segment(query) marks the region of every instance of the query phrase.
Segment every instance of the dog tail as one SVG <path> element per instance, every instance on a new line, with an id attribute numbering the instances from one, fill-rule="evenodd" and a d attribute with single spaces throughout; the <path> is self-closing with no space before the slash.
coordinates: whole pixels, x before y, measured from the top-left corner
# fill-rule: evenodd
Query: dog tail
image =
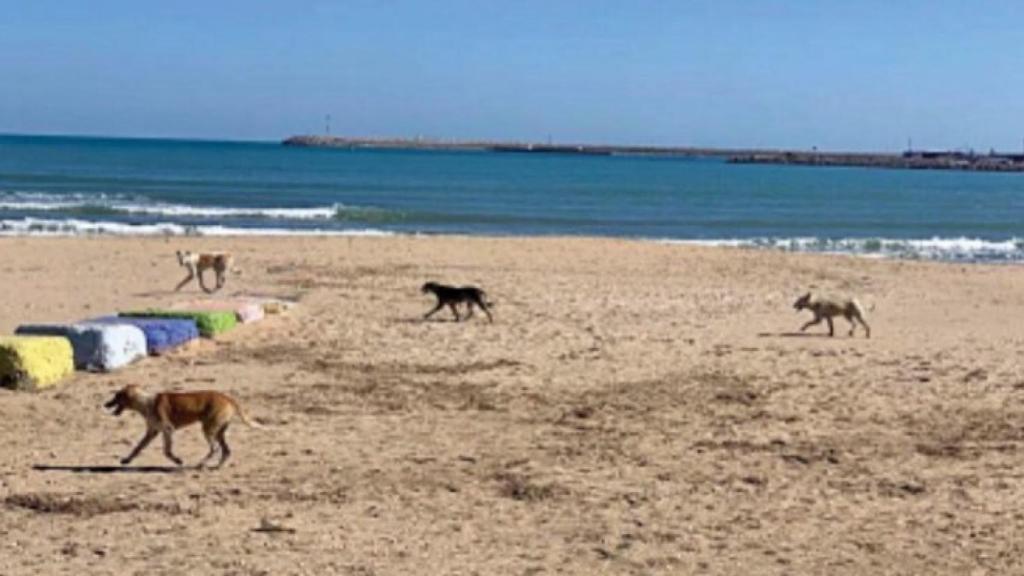
<path id="1" fill-rule="evenodd" d="M 232 401 L 236 413 L 241 421 L 246 425 L 252 428 L 259 429 L 265 429 L 266 427 L 254 421 L 249 419 L 238 403 L 234 401 Z"/>

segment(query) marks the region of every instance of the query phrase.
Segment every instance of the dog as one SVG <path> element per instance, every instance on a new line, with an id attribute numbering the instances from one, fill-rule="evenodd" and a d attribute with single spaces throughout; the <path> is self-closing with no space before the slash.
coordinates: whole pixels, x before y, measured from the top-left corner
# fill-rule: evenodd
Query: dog
<path id="1" fill-rule="evenodd" d="M 175 430 L 201 421 L 204 435 L 210 447 L 209 453 L 198 463 L 197 468 L 204 468 L 209 460 L 220 450 L 220 459 L 214 468 L 220 468 L 232 454 L 224 436 L 235 415 L 245 424 L 254 428 L 263 428 L 248 419 L 236 401 L 223 393 L 211 391 L 175 392 L 159 393 L 153 396 L 144 395 L 136 385 L 127 385 L 116 393 L 104 406 L 118 417 L 126 409 L 138 412 L 146 421 L 147 428 L 144 436 L 131 453 L 120 461 L 122 465 L 129 465 L 147 445 L 158 435 L 163 434 L 165 456 L 178 466 L 183 466 L 183 461 L 174 454 L 172 448 L 172 435 Z"/>
<path id="2" fill-rule="evenodd" d="M 467 307 L 467 313 L 465 319 L 471 318 L 473 314 L 473 305 L 477 306 L 486 314 L 489 322 L 494 322 L 489 308 L 494 305 L 487 301 L 485 292 L 481 289 L 473 286 L 454 287 L 444 285 L 434 282 L 428 282 L 423 285 L 421 290 L 423 294 L 433 293 L 437 300 L 436 306 L 424 316 L 425 320 L 447 305 L 454 314 L 456 323 L 461 320 L 458 310 L 457 305 L 464 302 Z"/>
<path id="3" fill-rule="evenodd" d="M 813 319 L 802 326 L 801 332 L 814 325 L 819 324 L 822 320 L 826 320 L 829 328 L 829 337 L 834 336 L 834 330 L 832 318 L 838 316 L 844 316 L 851 326 L 849 335 L 853 336 L 858 322 L 863 326 L 867 338 L 870 338 L 871 330 L 865 319 L 863 309 L 856 299 L 837 300 L 825 298 L 812 298 L 810 291 L 797 300 L 794 304 L 795 310 L 799 311 L 805 309 L 811 310 L 814 315 Z"/>
<path id="4" fill-rule="evenodd" d="M 222 288 L 226 281 L 226 273 L 233 268 L 234 261 L 233 256 L 228 252 L 198 253 L 180 250 L 176 252 L 179 265 L 186 268 L 188 272 L 187 276 L 176 286 L 175 291 L 178 291 L 196 277 L 203 292 L 212 293 Z M 207 269 L 214 269 L 216 276 L 216 287 L 212 290 L 205 287 L 204 274 Z"/>

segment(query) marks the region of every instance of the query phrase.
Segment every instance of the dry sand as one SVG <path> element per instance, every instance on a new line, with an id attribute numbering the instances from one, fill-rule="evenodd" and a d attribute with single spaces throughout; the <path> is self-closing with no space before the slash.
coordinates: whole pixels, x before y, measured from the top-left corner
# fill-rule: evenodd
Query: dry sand
<path id="1" fill-rule="evenodd" d="M 62 321 L 197 296 L 194 285 L 177 295 L 169 291 L 183 275 L 173 258 L 175 248 L 228 248 L 236 253 L 244 274 L 229 279 L 225 294 L 243 291 L 301 298 L 300 308 L 179 354 L 146 360 L 115 374 L 83 374 L 40 394 L 0 392 L 0 574 L 658 574 L 1024 574 L 1024 327 L 1024 268 L 886 261 L 593 239 L 402 238 L 80 239 L 0 238 L 0 334 L 23 322 Z M 129 382 L 152 390 L 209 388 L 230 392 L 269 430 L 231 429 L 234 458 L 220 472 L 162 471 L 166 461 L 155 443 L 126 472 L 91 472 L 73 467 L 115 466 L 143 433 L 142 419 L 130 414 L 115 419 L 100 408 L 114 390 Z M 868 309 L 873 339 L 847 338 L 843 319 L 836 338 L 789 335 L 809 318 L 792 310 L 791 302 L 806 288 L 858 296 Z M 482 284 L 497 303 L 494 322 L 419 321 L 432 302 L 417 289 L 426 279 Z M 177 434 L 177 453 L 193 464 L 206 453 L 200 431 L 194 427 Z"/>

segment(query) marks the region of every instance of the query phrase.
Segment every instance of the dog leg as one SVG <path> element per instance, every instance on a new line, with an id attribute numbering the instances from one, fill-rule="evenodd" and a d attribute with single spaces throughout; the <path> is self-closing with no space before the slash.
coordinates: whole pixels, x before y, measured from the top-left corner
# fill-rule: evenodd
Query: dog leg
<path id="1" fill-rule="evenodd" d="M 120 461 L 122 465 L 128 465 L 134 460 L 143 449 L 145 449 L 158 434 L 157 430 L 147 429 L 145 435 L 128 456 L 127 456 Z"/>
<path id="2" fill-rule="evenodd" d="M 870 338 L 871 330 L 869 326 L 863 318 L 859 316 L 856 317 L 856 318 L 864 328 L 866 333 L 866 338 Z"/>
<path id="3" fill-rule="evenodd" d="M 453 302 L 452 301 L 449 305 L 449 306 L 455 318 L 455 322 L 459 322 L 461 319 L 459 313 L 458 314 L 457 304 Z"/>
<path id="4" fill-rule="evenodd" d="M 428 319 L 435 313 L 442 309 L 444 305 L 440 302 L 438 302 L 436 306 L 430 311 L 424 315 L 424 320 Z"/>
<path id="5" fill-rule="evenodd" d="M 850 325 L 849 336 L 853 338 L 857 324 L 854 319 L 855 317 L 845 316 Z"/>
<path id="6" fill-rule="evenodd" d="M 200 469 L 204 469 L 209 461 L 217 454 L 218 450 L 218 446 L 215 439 L 211 438 L 207 439 L 209 446 L 209 451 L 205 457 L 198 463 L 197 462 L 196 468 Z"/>
<path id="7" fill-rule="evenodd" d="M 209 453 L 197 464 L 197 468 L 204 468 L 209 461 L 215 456 L 218 451 L 218 445 L 216 439 L 216 432 L 213 427 L 204 425 L 203 430 L 204 436 L 209 446 Z"/>
<path id="8" fill-rule="evenodd" d="M 221 456 L 220 460 L 216 466 L 219 469 L 227 461 L 231 454 L 231 451 L 226 441 L 226 432 L 228 428 L 228 424 L 226 424 L 217 432 L 217 440 L 221 449 Z"/>
<path id="9" fill-rule="evenodd" d="M 194 271 L 190 268 L 186 277 L 175 287 L 175 291 L 179 291 L 186 285 L 194 279 L 195 277 Z"/>
<path id="10" fill-rule="evenodd" d="M 829 336 L 832 337 L 834 336 L 834 328 L 833 321 L 831 317 L 827 317 L 824 319 L 826 319 L 829 329 Z"/>
<path id="11" fill-rule="evenodd" d="M 480 306 L 481 310 L 485 313 L 488 319 L 489 323 L 493 323 L 493 318 L 490 311 L 489 310 L 488 306 L 482 302 L 481 301 Z"/>
<path id="12" fill-rule="evenodd" d="M 800 330 L 801 332 L 805 331 L 810 327 L 818 324 L 822 321 L 823 317 L 816 317 L 810 321 L 809 321 L 802 326 Z"/>
<path id="13" fill-rule="evenodd" d="M 226 281 L 226 275 L 227 269 L 223 266 L 218 266 L 215 268 L 216 286 L 215 290 L 219 290 L 225 285 Z"/>
<path id="14" fill-rule="evenodd" d="M 205 284 L 205 270 L 198 273 L 198 278 L 199 284 L 202 290 L 207 293 L 212 293 L 216 291 L 216 289 L 208 289 Z"/>
<path id="15" fill-rule="evenodd" d="M 164 450 L 164 455 L 178 466 L 183 466 L 183 461 L 172 453 L 172 441 L 173 429 L 166 428 L 163 430 Z"/>

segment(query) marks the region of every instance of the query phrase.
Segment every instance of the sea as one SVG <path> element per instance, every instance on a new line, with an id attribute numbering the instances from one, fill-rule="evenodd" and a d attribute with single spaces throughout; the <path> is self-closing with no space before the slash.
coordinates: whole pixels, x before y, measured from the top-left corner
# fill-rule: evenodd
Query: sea
<path id="1" fill-rule="evenodd" d="M 410 235 L 453 234 L 503 236 L 605 236 L 652 241 L 753 247 L 792 251 L 847 253 L 865 256 L 972 262 L 1024 263 L 1024 174 L 731 164 L 722 159 L 459 151 L 297 148 L 278 143 L 0 135 L 0 235 Z"/>

